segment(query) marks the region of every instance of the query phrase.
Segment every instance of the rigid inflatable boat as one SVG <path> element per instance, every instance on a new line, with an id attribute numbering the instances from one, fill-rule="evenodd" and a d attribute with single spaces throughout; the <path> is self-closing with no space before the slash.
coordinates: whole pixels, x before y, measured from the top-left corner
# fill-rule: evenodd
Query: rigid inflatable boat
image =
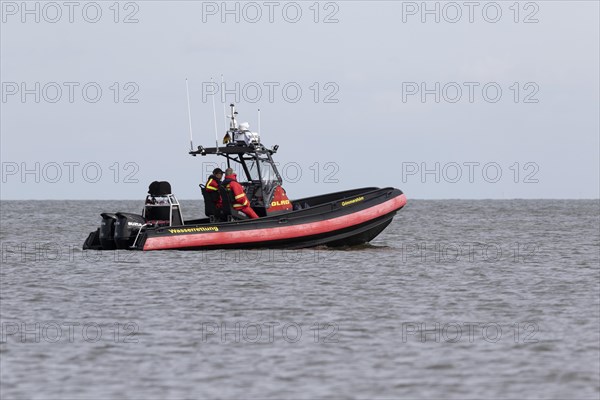
<path id="1" fill-rule="evenodd" d="M 102 213 L 101 227 L 90 233 L 82 249 L 110 250 L 119 249 L 144 250 L 194 250 L 260 248 L 298 248 L 318 246 L 352 246 L 369 242 L 384 230 L 391 222 L 394 216 L 406 203 L 406 198 L 400 189 L 389 187 L 385 188 L 367 187 L 293 200 L 288 199 L 282 184 L 282 180 L 272 156 L 277 152 L 278 146 L 269 149 L 262 145 L 258 134 L 245 129 L 246 125 L 237 123 L 235 108 L 231 105 L 231 121 L 222 146 L 207 148 L 200 146 L 188 153 L 194 156 L 218 155 L 226 158 L 228 167 L 233 166 L 246 180 L 242 185 L 252 208 L 260 218 L 250 219 L 233 206 L 235 200 L 230 192 L 222 185 L 219 189 L 223 206 L 216 211 L 205 187 L 201 187 L 205 202 L 205 218 L 184 221 L 181 207 L 168 182 L 152 182 L 141 215 L 123 212 Z"/>

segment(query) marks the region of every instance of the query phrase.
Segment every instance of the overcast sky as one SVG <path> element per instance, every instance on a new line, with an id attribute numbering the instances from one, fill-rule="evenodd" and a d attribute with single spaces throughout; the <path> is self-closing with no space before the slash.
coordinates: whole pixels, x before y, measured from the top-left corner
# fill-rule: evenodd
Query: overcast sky
<path id="1" fill-rule="evenodd" d="M 257 130 L 257 108 L 262 109 L 261 137 L 266 146 L 281 145 L 276 155 L 290 198 L 367 186 L 393 186 L 402 189 L 409 199 L 480 198 L 599 198 L 599 2 L 593 1 L 483 2 L 426 2 L 390 2 L 359 1 L 227 3 L 228 13 L 221 2 L 167 1 L 43 3 L 2 2 L 1 38 L 1 123 L 2 199 L 143 199 L 151 180 L 169 180 L 179 199 L 201 198 L 198 185 L 220 161 L 213 157 L 192 157 L 187 154 L 190 146 L 185 84 L 186 76 L 190 83 L 194 145 L 214 146 L 215 136 L 210 81 L 212 76 L 219 84 L 223 73 L 229 91 L 225 103 L 238 100 L 239 122 L 246 121 Z M 218 92 L 216 107 L 219 141 L 224 133 L 223 106 Z"/>

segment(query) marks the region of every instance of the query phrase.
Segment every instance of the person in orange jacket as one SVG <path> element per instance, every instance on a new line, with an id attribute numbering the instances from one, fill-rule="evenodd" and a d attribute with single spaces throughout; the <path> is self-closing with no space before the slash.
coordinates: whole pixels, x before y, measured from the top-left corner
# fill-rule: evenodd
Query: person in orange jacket
<path id="1" fill-rule="evenodd" d="M 225 172 L 225 178 L 222 184 L 224 185 L 227 190 L 231 190 L 233 192 L 234 200 L 233 208 L 242 212 L 252 219 L 260 218 L 250 206 L 250 203 L 245 193 L 243 188 L 237 181 L 237 176 L 231 168 L 227 168 Z"/>

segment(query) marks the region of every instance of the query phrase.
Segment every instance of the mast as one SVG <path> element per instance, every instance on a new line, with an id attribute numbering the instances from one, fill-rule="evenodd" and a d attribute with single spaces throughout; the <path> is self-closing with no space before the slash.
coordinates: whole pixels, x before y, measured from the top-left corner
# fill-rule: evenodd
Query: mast
<path id="1" fill-rule="evenodd" d="M 232 130 L 232 131 L 236 129 L 236 124 L 235 115 L 237 115 L 237 111 L 236 113 L 235 108 L 234 103 L 230 104 L 231 109 L 231 113 L 230 118 L 231 116 L 230 126 L 230 130 Z"/>

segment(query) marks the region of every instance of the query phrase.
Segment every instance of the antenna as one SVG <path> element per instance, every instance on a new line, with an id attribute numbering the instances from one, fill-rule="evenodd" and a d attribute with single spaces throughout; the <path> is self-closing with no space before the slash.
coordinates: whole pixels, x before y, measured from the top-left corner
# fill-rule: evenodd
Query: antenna
<path id="1" fill-rule="evenodd" d="M 215 130 L 215 140 L 217 152 L 218 152 L 219 148 L 218 139 L 218 132 L 216 116 L 215 98 L 215 94 L 213 92 L 212 99 L 213 111 Z M 213 84 L 214 86 L 214 80 L 211 76 L 211 81 Z"/>
<path id="2" fill-rule="evenodd" d="M 192 122 L 191 116 L 190 103 L 189 87 L 188 83 L 188 79 L 187 78 L 185 79 L 186 83 L 187 102 L 188 112 L 189 125 L 190 135 L 190 151 L 194 151 L 193 146 Z"/>
<path id="3" fill-rule="evenodd" d="M 223 96 L 222 95 L 221 99 L 223 106 L 223 110 L 225 121 L 225 130 L 227 130 L 227 121 L 228 117 L 227 116 L 225 100 Z M 222 73 L 221 75 L 221 93 L 223 93 L 224 87 L 224 78 Z"/>
<path id="4" fill-rule="evenodd" d="M 260 109 L 258 109 L 258 130 L 257 132 L 260 136 L 261 128 L 261 118 L 260 118 L 261 116 Z"/>

